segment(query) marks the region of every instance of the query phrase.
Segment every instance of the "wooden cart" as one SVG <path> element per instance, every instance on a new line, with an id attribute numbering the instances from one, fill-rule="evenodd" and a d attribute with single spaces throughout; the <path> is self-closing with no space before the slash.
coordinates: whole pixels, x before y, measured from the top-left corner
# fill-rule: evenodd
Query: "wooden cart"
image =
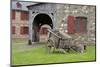
<path id="1" fill-rule="evenodd" d="M 48 51 L 49 49 L 52 53 L 52 50 L 54 53 L 55 49 L 58 49 L 64 52 L 65 53 L 70 51 L 68 50 L 75 50 L 75 51 L 83 53 L 84 49 L 84 45 L 82 41 L 79 39 L 80 40 L 74 39 L 70 36 L 61 32 L 60 32 L 57 30 L 52 30 L 48 29 L 48 37 L 47 41 L 48 43 L 47 47 L 49 48 Z"/>

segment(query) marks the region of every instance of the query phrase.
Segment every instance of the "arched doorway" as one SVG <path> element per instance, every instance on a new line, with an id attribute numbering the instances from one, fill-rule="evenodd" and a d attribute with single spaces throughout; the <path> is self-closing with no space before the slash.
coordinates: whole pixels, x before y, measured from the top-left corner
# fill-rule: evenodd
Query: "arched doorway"
<path id="1" fill-rule="evenodd" d="M 39 42 L 40 40 L 39 34 L 41 33 L 39 33 L 42 26 L 45 25 L 49 25 L 52 29 L 53 27 L 53 25 L 52 20 L 50 16 L 46 14 L 39 14 L 37 15 L 36 15 L 33 21 L 32 31 L 33 29 L 32 40 L 34 42 Z"/>

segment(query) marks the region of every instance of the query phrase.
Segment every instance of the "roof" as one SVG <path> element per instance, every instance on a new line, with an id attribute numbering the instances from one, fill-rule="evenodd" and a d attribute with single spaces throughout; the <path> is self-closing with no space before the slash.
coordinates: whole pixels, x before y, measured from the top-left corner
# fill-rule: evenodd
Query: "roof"
<path id="1" fill-rule="evenodd" d="M 45 3 L 37 3 L 35 4 L 29 5 L 26 7 L 30 8 L 28 7 L 36 6 L 42 4 L 47 4 Z"/>
<path id="2" fill-rule="evenodd" d="M 28 10 L 27 6 L 32 5 L 38 4 L 33 2 L 28 1 L 30 2 L 26 1 L 12 1 L 11 6 L 12 11 L 13 10 L 17 10 L 28 11 Z M 17 6 L 17 2 L 19 6 L 20 4 L 20 7 Z"/>

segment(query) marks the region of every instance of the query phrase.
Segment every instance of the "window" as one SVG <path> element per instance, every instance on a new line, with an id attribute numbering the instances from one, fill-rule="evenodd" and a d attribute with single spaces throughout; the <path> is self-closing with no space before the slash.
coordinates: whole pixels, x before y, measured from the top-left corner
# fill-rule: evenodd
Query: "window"
<path id="1" fill-rule="evenodd" d="M 29 32 L 29 28 L 27 27 L 21 27 L 20 32 L 22 35 L 28 34 Z"/>
<path id="2" fill-rule="evenodd" d="M 22 11 L 21 14 L 21 20 L 28 20 L 29 19 L 28 12 L 24 11 Z"/>
<path id="3" fill-rule="evenodd" d="M 15 34 L 15 26 L 12 26 L 11 30 L 12 34 Z"/>
<path id="4" fill-rule="evenodd" d="M 69 34 L 80 33 L 86 33 L 87 31 L 87 18 L 85 17 L 80 17 L 68 16 L 67 20 L 68 26 L 67 25 L 68 32 Z"/>
<path id="5" fill-rule="evenodd" d="M 75 29 L 76 33 L 86 33 L 87 31 L 87 18 L 85 17 L 76 17 L 75 24 Z"/>
<path id="6" fill-rule="evenodd" d="M 15 10 L 12 10 L 12 19 L 15 19 Z"/>

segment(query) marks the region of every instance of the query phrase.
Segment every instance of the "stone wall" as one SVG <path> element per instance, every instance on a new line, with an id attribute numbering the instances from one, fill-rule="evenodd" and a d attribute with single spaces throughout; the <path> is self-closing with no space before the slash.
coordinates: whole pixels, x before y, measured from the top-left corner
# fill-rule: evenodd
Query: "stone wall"
<path id="1" fill-rule="evenodd" d="M 88 35 L 87 39 L 88 37 L 88 42 L 91 43 L 95 44 L 95 31 L 96 33 L 95 28 L 96 21 L 95 18 L 95 6 L 91 6 L 79 5 L 72 5 L 58 4 L 56 10 L 57 8 L 57 13 L 56 17 L 57 21 L 57 28 L 60 28 L 58 29 L 66 33 L 67 31 L 67 17 L 70 15 L 75 17 L 80 16 L 88 17 L 87 18 L 87 29 L 88 31 L 86 35 Z"/>

